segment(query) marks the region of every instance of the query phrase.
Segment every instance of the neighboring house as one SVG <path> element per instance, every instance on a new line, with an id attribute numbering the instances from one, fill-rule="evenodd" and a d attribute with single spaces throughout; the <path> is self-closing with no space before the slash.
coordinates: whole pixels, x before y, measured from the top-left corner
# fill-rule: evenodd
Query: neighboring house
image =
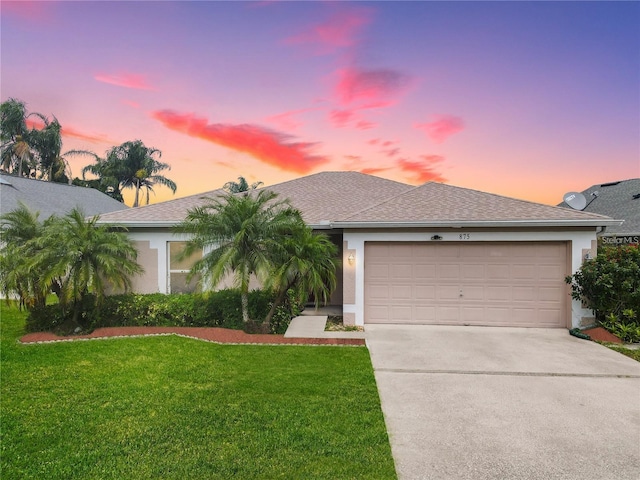
<path id="1" fill-rule="evenodd" d="M 342 265 L 337 273 L 338 287 L 331 300 L 334 305 L 342 305 L 346 324 L 400 323 L 540 327 L 572 327 L 592 323 L 591 312 L 570 297 L 564 278 L 578 270 L 587 252 L 595 252 L 597 229 L 616 226 L 621 222 L 601 215 L 534 203 L 432 182 L 417 187 L 357 172 L 323 172 L 264 188 L 290 200 L 313 229 L 327 233 L 340 248 Z M 203 198 L 223 194 L 222 189 L 206 193 L 104 215 L 100 221 L 127 226 L 132 239 L 136 241 L 146 273 L 136 280 L 135 289 L 140 292 L 172 292 L 189 290 L 184 280 L 193 259 L 177 263 L 174 254 L 182 249 L 187 237 L 172 233 L 172 228 L 184 219 L 188 210 L 204 202 Z"/>
<path id="2" fill-rule="evenodd" d="M 600 214 L 623 220 L 623 224 L 610 226 L 598 233 L 599 243 L 603 245 L 612 245 L 635 244 L 640 243 L 640 178 L 631 179 L 594 185 L 581 192 L 586 205 L 581 211 Z M 564 200 L 559 206 L 570 208 Z"/>
<path id="3" fill-rule="evenodd" d="M 74 207 L 80 207 L 88 217 L 129 208 L 122 203 L 95 189 L 58 183 L 32 179 L 4 174 L 0 174 L 0 212 L 4 214 L 18 208 L 20 202 L 24 203 L 30 210 L 40 212 L 40 220 L 45 219 L 54 214 L 64 215 L 70 212 Z"/>

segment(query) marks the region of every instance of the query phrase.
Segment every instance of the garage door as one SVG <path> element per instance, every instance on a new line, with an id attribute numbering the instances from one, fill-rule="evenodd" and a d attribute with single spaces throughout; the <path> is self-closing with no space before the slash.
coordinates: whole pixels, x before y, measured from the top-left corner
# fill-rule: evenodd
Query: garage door
<path id="1" fill-rule="evenodd" d="M 568 291 L 563 279 L 567 274 L 567 247 L 565 242 L 506 242 L 432 243 L 366 242 L 365 247 L 365 323 L 403 323 L 504 326 L 549 327 L 566 327 Z"/>

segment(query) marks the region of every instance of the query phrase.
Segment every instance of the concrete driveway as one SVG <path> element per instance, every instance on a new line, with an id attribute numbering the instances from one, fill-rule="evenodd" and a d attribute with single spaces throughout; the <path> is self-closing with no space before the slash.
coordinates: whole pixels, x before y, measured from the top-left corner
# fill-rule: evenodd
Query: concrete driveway
<path id="1" fill-rule="evenodd" d="M 366 334 L 399 479 L 501 479 L 542 479 L 619 480 L 640 478 L 640 363 L 592 342 L 571 337 L 567 330 L 483 327 L 367 325 Z"/>

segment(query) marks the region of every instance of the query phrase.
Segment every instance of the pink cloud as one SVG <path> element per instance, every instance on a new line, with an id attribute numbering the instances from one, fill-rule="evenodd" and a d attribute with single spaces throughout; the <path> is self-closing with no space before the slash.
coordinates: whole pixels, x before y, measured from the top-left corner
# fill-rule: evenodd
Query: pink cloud
<path id="1" fill-rule="evenodd" d="M 365 120 L 360 120 L 355 124 L 355 128 L 359 129 L 360 130 L 367 130 L 373 128 L 377 126 L 377 123 Z"/>
<path id="2" fill-rule="evenodd" d="M 414 124 L 414 128 L 419 129 L 424 131 L 430 139 L 436 143 L 442 143 L 452 135 L 458 133 L 464 129 L 464 121 L 459 117 L 448 115 L 436 115 L 433 121 L 422 124 Z"/>
<path id="3" fill-rule="evenodd" d="M 76 138 L 94 143 L 116 143 L 111 140 L 105 135 L 98 135 L 88 134 L 75 129 L 71 127 L 63 127 L 61 131 L 63 137 L 71 137 Z"/>
<path id="4" fill-rule="evenodd" d="M 313 46 L 316 54 L 326 54 L 331 53 L 340 48 L 349 47 L 355 45 L 358 41 L 358 35 L 363 27 L 371 22 L 372 13 L 371 9 L 357 8 L 346 10 L 342 10 L 337 12 L 325 21 L 305 28 L 304 32 L 286 39 L 284 43 L 293 44 L 309 44 Z"/>
<path id="5" fill-rule="evenodd" d="M 387 171 L 391 169 L 391 167 L 371 167 L 367 168 L 360 169 L 360 173 L 368 174 L 370 175 L 374 175 Z"/>
<path id="6" fill-rule="evenodd" d="M 392 148 L 394 149 L 383 150 L 383 154 L 384 152 L 388 157 L 392 157 L 396 155 L 400 152 L 400 149 L 398 148 Z"/>
<path id="7" fill-rule="evenodd" d="M 361 109 L 356 108 L 352 109 L 337 109 L 329 112 L 329 120 L 332 125 L 337 128 L 344 128 L 352 126 L 357 129 L 362 130 L 368 130 L 376 127 L 379 124 L 362 118 L 358 113 Z"/>
<path id="8" fill-rule="evenodd" d="M 167 110 L 153 112 L 151 116 L 169 129 L 183 133 L 192 137 L 199 138 L 253 156 L 263 162 L 287 171 L 291 171 L 299 173 L 307 173 L 329 160 L 325 157 L 313 155 L 310 152 L 315 144 L 288 141 L 290 137 L 284 134 L 253 125 L 211 124 L 206 118 L 198 117 L 191 113 L 182 114 Z"/>
<path id="9" fill-rule="evenodd" d="M 367 70 L 354 67 L 348 67 L 337 71 L 338 80 L 335 86 L 335 94 L 339 104 L 343 107 L 358 105 L 362 109 L 380 108 L 392 105 L 395 97 L 403 93 L 408 84 L 408 77 L 400 72 L 390 69 L 375 69 Z"/>
<path id="10" fill-rule="evenodd" d="M 304 125 L 302 121 L 296 119 L 295 116 L 299 115 L 308 111 L 317 110 L 317 108 L 305 108 L 303 109 L 293 110 L 270 116 L 265 119 L 267 122 L 275 124 L 279 128 L 283 130 L 291 131 L 295 130 Z"/>
<path id="11" fill-rule="evenodd" d="M 145 76 L 143 75 L 129 73 L 113 74 L 108 74 L 100 73 L 95 75 L 94 74 L 94 79 L 100 82 L 131 89 L 136 89 L 153 91 L 157 91 L 156 88 L 147 83 Z"/>
<path id="12" fill-rule="evenodd" d="M 61 126 L 61 135 L 64 137 L 70 137 L 88 141 L 94 143 L 115 143 L 105 135 L 100 135 L 88 134 L 69 126 Z M 40 119 L 31 117 L 26 120 L 27 128 L 39 130 L 45 128 L 44 122 Z"/>
<path id="13" fill-rule="evenodd" d="M 355 119 L 356 115 L 355 111 L 351 110 L 332 110 L 329 114 L 329 118 L 332 124 L 337 127 L 344 127 L 346 126 Z"/>
<path id="14" fill-rule="evenodd" d="M 12 15 L 25 20 L 39 22 L 51 20 L 51 10 L 52 4 L 48 2 L 36 1 L 29 1 L 24 0 L 20 1 L 1 1 L 1 15 Z"/>
<path id="15" fill-rule="evenodd" d="M 366 142 L 370 145 L 375 145 L 379 144 L 381 140 L 377 138 L 376 138 L 368 141 Z"/>
<path id="16" fill-rule="evenodd" d="M 122 100 L 122 104 L 138 109 L 136 108 L 140 108 L 140 104 L 137 102 L 130 100 Z"/>
<path id="17" fill-rule="evenodd" d="M 402 171 L 410 174 L 414 180 L 420 183 L 424 183 L 430 181 L 442 182 L 446 180 L 442 175 L 434 170 L 434 166 L 444 161 L 444 157 L 437 155 L 421 155 L 422 161 L 413 161 L 406 159 L 397 159 L 397 165 Z"/>

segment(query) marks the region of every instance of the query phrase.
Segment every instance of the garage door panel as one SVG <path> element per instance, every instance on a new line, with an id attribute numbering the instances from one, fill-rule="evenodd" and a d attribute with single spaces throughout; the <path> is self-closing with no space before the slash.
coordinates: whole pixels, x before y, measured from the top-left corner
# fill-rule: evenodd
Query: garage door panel
<path id="1" fill-rule="evenodd" d="M 412 265 L 408 263 L 406 264 L 397 264 L 391 265 L 390 270 L 390 277 L 392 282 L 398 281 L 402 282 L 411 283 L 413 279 Z"/>
<path id="2" fill-rule="evenodd" d="M 414 278 L 420 281 L 426 280 L 430 280 L 435 281 L 437 277 L 436 270 L 436 264 L 414 264 L 412 268 L 413 272 Z"/>
<path id="3" fill-rule="evenodd" d="M 486 271 L 487 275 L 487 280 L 491 281 L 508 280 L 510 277 L 510 266 L 506 264 L 498 263 L 492 264 L 487 265 Z"/>
<path id="4" fill-rule="evenodd" d="M 370 285 L 368 289 L 368 295 L 369 299 L 372 304 L 383 304 L 387 303 L 390 298 L 390 287 L 387 283 L 382 285 Z"/>
<path id="5" fill-rule="evenodd" d="M 471 302 L 475 302 L 479 300 L 484 300 L 486 296 L 485 287 L 480 285 L 481 286 L 465 286 L 462 290 L 463 295 L 462 299 L 463 303 Z"/>
<path id="6" fill-rule="evenodd" d="M 390 319 L 389 311 L 389 307 L 385 305 L 370 305 L 368 309 L 368 319 L 367 319 L 369 323 L 389 323 L 389 317 Z"/>
<path id="7" fill-rule="evenodd" d="M 437 285 L 436 288 L 436 300 L 441 301 L 453 300 L 458 301 L 460 296 L 460 289 L 458 285 Z"/>
<path id="8" fill-rule="evenodd" d="M 393 301 L 402 300 L 411 300 L 412 296 L 411 286 L 399 285 L 392 285 L 389 290 L 391 291 L 391 298 Z"/>
<path id="9" fill-rule="evenodd" d="M 438 278 L 445 281 L 450 280 L 458 280 L 460 277 L 460 264 L 440 264 L 437 269 Z"/>
<path id="10" fill-rule="evenodd" d="M 560 327 L 565 326 L 567 291 L 564 281 L 566 274 L 566 244 L 562 242 L 456 242 L 446 243 L 412 242 L 401 243 L 387 242 L 365 242 L 365 323 L 429 323 L 485 325 L 551 326 Z"/>
<path id="11" fill-rule="evenodd" d="M 513 300 L 517 302 L 528 301 L 536 301 L 538 298 L 538 289 L 534 287 L 520 287 L 516 286 L 512 288 L 513 296 Z"/>
<path id="12" fill-rule="evenodd" d="M 539 274 L 539 278 L 542 280 L 556 280 L 564 277 L 564 270 L 563 266 L 557 265 L 541 265 L 538 270 Z"/>
<path id="13" fill-rule="evenodd" d="M 564 287 L 555 288 L 551 287 L 551 288 L 540 287 L 538 290 L 538 300 L 544 302 L 552 302 L 557 303 L 561 301 L 565 295 L 569 295 L 565 291 Z"/>
<path id="14" fill-rule="evenodd" d="M 373 280 L 378 280 L 387 281 L 389 277 L 389 272 L 390 266 L 385 264 L 381 264 L 375 263 L 377 264 L 372 264 L 367 266 L 367 275 Z"/>
<path id="15" fill-rule="evenodd" d="M 517 264 L 513 265 L 511 270 L 512 274 L 511 278 L 517 280 L 521 280 L 532 281 L 536 280 L 537 276 L 536 267 L 528 264 Z"/>
<path id="16" fill-rule="evenodd" d="M 488 301 L 512 301 L 511 294 L 511 286 L 490 286 L 486 288 L 487 293 L 487 297 L 486 297 Z"/>
<path id="17" fill-rule="evenodd" d="M 413 298 L 417 300 L 428 301 L 432 301 L 436 299 L 436 285 L 415 285 L 412 287 L 413 291 Z"/>
<path id="18" fill-rule="evenodd" d="M 460 307 L 456 306 L 437 306 L 436 311 L 437 319 L 445 323 L 455 323 L 459 322 L 460 318 Z"/>
<path id="19" fill-rule="evenodd" d="M 394 304 L 390 310 L 390 314 L 399 322 L 406 322 L 411 321 L 412 317 L 413 317 L 412 312 L 412 307 L 408 305 L 402 305 Z"/>
<path id="20" fill-rule="evenodd" d="M 486 278 L 486 272 L 485 265 L 481 264 L 480 265 L 468 264 L 462 264 L 462 277 L 467 281 L 479 280 L 484 281 Z"/>
<path id="21" fill-rule="evenodd" d="M 475 323 L 485 318 L 485 307 L 479 307 L 461 306 L 460 317 L 461 321 L 464 325 L 466 323 L 470 324 Z"/>
<path id="22" fill-rule="evenodd" d="M 414 320 L 419 323 L 434 323 L 437 319 L 435 306 L 418 305 L 414 307 Z"/>

